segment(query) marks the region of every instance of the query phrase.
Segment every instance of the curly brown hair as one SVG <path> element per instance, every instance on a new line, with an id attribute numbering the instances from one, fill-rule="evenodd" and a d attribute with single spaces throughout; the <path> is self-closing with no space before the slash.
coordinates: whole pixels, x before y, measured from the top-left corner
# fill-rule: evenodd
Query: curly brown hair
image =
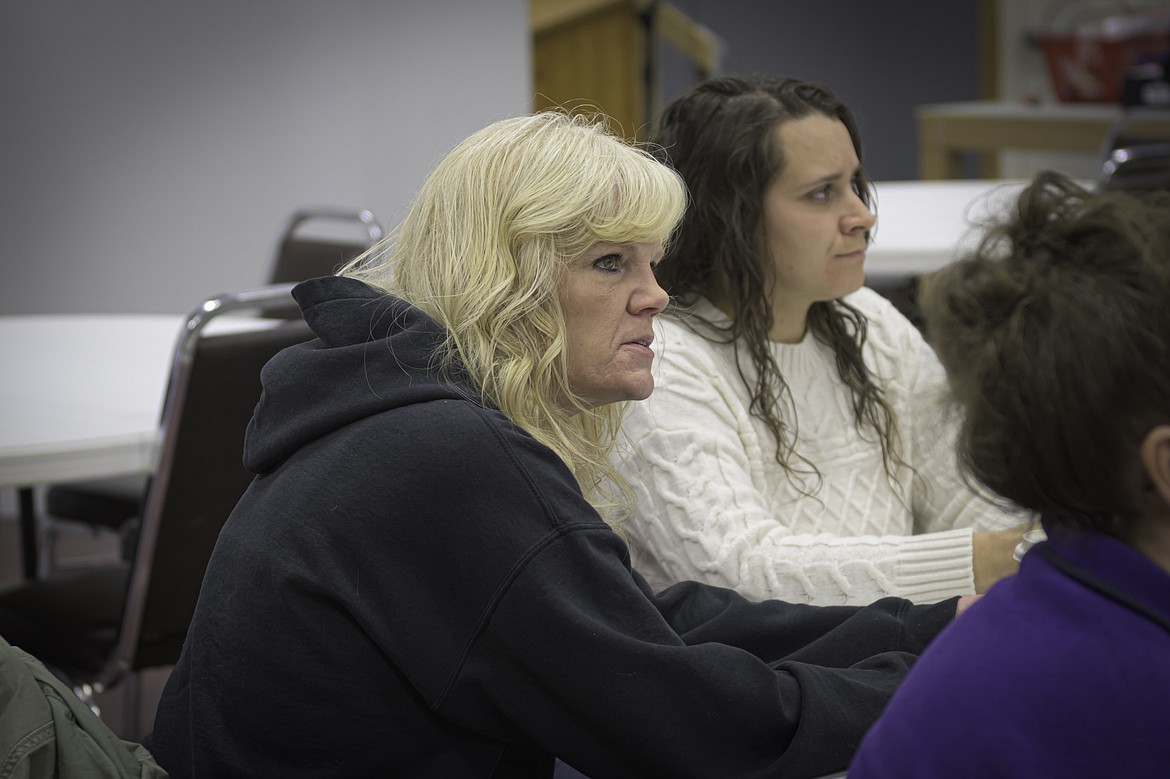
<path id="1" fill-rule="evenodd" d="M 693 304 L 696 298 L 721 293 L 731 306 L 731 322 L 726 327 L 689 315 L 703 326 L 694 331 L 711 340 L 735 344 L 739 375 L 751 394 L 751 413 L 767 425 L 776 443 L 775 459 L 789 475 L 810 474 L 819 479 L 819 470 L 795 450 L 798 420 L 783 410 L 791 407 L 791 391 L 772 354 L 768 335 L 773 325 L 772 290 L 775 264 L 762 240 L 763 202 L 767 188 L 781 172 L 786 159 L 774 132 L 782 123 L 818 114 L 843 122 L 860 162 L 863 158 L 859 129 L 851 111 L 826 88 L 800 79 L 764 76 L 731 76 L 704 81 L 669 105 L 661 118 L 656 139 L 659 156 L 681 174 L 693 200 L 659 273 L 660 282 L 674 300 L 667 316 Z M 856 424 L 876 430 L 889 477 L 899 463 L 896 418 L 864 361 L 862 351 L 868 330 L 865 316 L 842 300 L 813 303 L 808 313 L 808 330 L 834 351 L 839 378 L 850 388 Z M 873 210 L 872 185 L 861 169 L 852 184 L 865 205 Z M 742 343 L 755 375 L 749 379 L 739 352 Z"/>
<path id="2" fill-rule="evenodd" d="M 1170 193 L 1090 192 L 1057 173 L 1044 172 L 1021 193 L 1014 213 L 990 229 L 977 249 L 925 281 L 920 299 L 936 351 L 947 370 L 956 399 L 966 412 L 959 443 L 961 461 L 975 478 L 1002 496 L 1040 513 L 1047 527 L 1078 527 L 1121 536 L 1136 513 L 1126 482 L 1137 462 L 1138 444 L 1152 426 L 1170 421 Z"/>

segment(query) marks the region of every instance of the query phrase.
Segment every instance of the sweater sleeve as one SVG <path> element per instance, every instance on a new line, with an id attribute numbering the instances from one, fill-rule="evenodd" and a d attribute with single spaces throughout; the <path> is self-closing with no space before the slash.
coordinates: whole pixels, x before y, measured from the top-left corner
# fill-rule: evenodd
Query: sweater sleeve
<path id="1" fill-rule="evenodd" d="M 844 768 L 862 735 L 886 703 L 915 656 L 953 615 L 953 603 L 917 607 L 892 599 L 862 609 L 806 607 L 778 602 L 751 603 L 732 592 L 688 582 L 654 596 L 623 563 L 619 541 L 610 533 L 584 530 L 556 538 L 528 561 L 503 593 L 438 712 L 481 730 L 500 713 L 524 733 L 588 776 L 817 776 Z"/>
<path id="2" fill-rule="evenodd" d="M 896 347 L 888 359 L 903 375 L 901 379 L 909 395 L 898 423 L 908 428 L 904 439 L 909 441 L 907 456 L 913 471 L 912 505 L 915 533 L 933 533 L 959 528 L 982 530 L 1005 529 L 1029 521 L 1030 512 L 1009 505 L 969 479 L 963 477 L 957 454 L 957 442 L 962 413 L 950 397 L 945 371 L 934 352 L 917 329 L 882 299 L 881 303 L 890 310 L 879 315 L 881 324 L 894 332 L 881 340 Z"/>
<path id="3" fill-rule="evenodd" d="M 427 436 L 456 432 L 461 461 L 451 464 L 447 445 L 432 453 L 417 477 L 411 491 L 427 497 L 389 537 L 405 571 L 380 573 L 369 586 L 385 590 L 408 608 L 377 634 L 430 712 L 460 732 L 483 736 L 485 752 L 501 743 L 546 751 L 593 777 L 811 777 L 842 769 L 914 659 L 954 615 L 954 602 L 921 607 L 893 598 L 862 608 L 820 608 L 774 601 L 753 604 L 729 590 L 687 583 L 655 595 L 630 565 L 626 546 L 584 499 L 575 480 L 560 459 L 509 423 L 461 425 L 452 412 L 428 417 Z M 385 600 L 366 589 L 352 606 L 372 631 L 386 620 Z M 461 489 L 438 491 L 456 472 Z"/>
<path id="4" fill-rule="evenodd" d="M 858 534 L 794 532 L 786 516 L 775 514 L 769 503 L 764 465 L 772 444 L 757 437 L 735 368 L 722 362 L 709 343 L 678 325 L 672 325 L 656 366 L 656 389 L 648 400 L 633 404 L 623 422 L 623 433 L 630 446 L 623 464 L 636 494 L 635 516 L 628 529 L 637 567 L 656 588 L 688 578 L 728 587 L 754 599 L 774 598 L 820 604 L 862 604 L 890 594 L 925 603 L 974 591 L 971 564 L 971 529 L 956 527 L 919 535 L 864 533 L 865 517 L 857 517 Z"/>

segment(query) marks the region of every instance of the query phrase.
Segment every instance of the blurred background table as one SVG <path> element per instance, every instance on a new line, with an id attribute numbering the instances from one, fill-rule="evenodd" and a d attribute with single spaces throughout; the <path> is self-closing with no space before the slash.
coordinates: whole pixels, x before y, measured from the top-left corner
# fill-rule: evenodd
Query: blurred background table
<path id="1" fill-rule="evenodd" d="M 183 318 L 171 315 L 36 315 L 0 317 L 0 432 L 0 486 L 24 486 L 145 471 L 149 468 L 171 356 Z"/>
<path id="2" fill-rule="evenodd" d="M 866 275 L 869 280 L 913 277 L 937 270 L 953 260 L 962 249 L 973 245 L 981 235 L 981 225 L 991 216 L 1000 213 L 1012 203 L 1026 182 L 1007 180 L 961 180 L 957 181 L 901 181 L 875 182 L 878 218 L 871 245 L 867 252 Z"/>
<path id="3" fill-rule="evenodd" d="M 0 454 L 0 488 L 16 488 L 18 495 L 24 575 L 33 576 L 36 568 L 36 511 L 33 488 L 41 484 L 145 472 L 150 469 L 168 372 L 182 317 L 171 315 L 34 315 L 0 317 Z"/>
<path id="4" fill-rule="evenodd" d="M 0 488 L 17 490 L 24 576 L 35 577 L 37 566 L 36 488 L 42 485 L 150 472 L 154 464 L 162 409 L 176 344 L 187 317 L 176 315 L 133 314 L 0 316 Z M 273 321 L 243 316 L 222 316 L 208 324 L 208 334 L 271 326 Z"/>
<path id="5" fill-rule="evenodd" d="M 986 152 L 979 175 L 994 179 L 1000 175 L 998 153 L 1007 150 L 1095 153 L 1103 158 L 1108 138 L 1120 130 L 1170 139 L 1170 111 L 1145 109 L 1125 110 L 1117 104 L 1061 103 L 1030 105 L 1019 102 L 974 101 L 919 105 L 916 110 L 919 134 L 919 177 L 925 180 L 960 179 L 965 177 L 965 152 Z"/>

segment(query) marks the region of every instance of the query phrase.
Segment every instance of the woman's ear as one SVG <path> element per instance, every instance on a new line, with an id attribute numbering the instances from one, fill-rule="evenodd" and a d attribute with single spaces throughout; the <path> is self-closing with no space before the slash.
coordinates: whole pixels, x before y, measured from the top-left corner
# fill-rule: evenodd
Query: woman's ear
<path id="1" fill-rule="evenodd" d="M 1166 507 L 1170 509 L 1170 425 L 1156 425 L 1145 435 L 1140 448 L 1140 458 L 1150 492 L 1160 498 Z"/>

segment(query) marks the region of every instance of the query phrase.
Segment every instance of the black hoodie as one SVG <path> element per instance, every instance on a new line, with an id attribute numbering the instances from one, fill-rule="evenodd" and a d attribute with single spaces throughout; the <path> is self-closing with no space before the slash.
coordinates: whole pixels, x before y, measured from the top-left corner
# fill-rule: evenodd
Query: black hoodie
<path id="1" fill-rule="evenodd" d="M 300 284 L 295 294 L 318 338 L 278 354 L 262 372 L 264 392 L 248 431 L 244 463 L 258 476 L 229 519 L 210 563 L 183 655 L 168 681 L 148 745 L 172 777 L 551 777 L 553 754 L 595 779 L 614 777 L 801 777 L 842 770 L 913 659 L 954 614 L 954 600 L 928 607 L 888 598 L 864 609 L 750 602 L 728 590 L 685 582 L 655 595 L 631 568 L 626 546 L 587 503 L 563 461 L 496 410 L 482 404 L 473 388 L 436 368 L 444 331 L 419 310 L 351 279 L 321 278 Z"/>

